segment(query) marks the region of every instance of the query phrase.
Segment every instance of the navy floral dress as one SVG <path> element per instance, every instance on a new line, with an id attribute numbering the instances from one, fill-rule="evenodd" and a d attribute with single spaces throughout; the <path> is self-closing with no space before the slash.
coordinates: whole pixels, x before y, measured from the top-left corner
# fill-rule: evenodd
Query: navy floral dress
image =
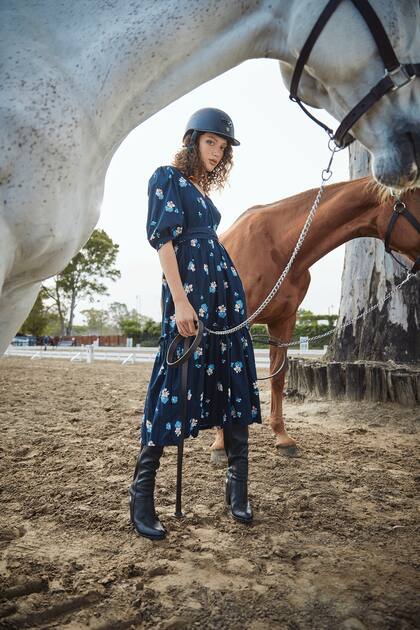
<path id="1" fill-rule="evenodd" d="M 168 241 L 172 239 L 185 292 L 197 314 L 207 328 L 216 330 L 229 329 L 246 319 L 245 296 L 241 280 L 226 250 L 218 240 L 216 232 L 221 215 L 208 196 L 204 196 L 176 167 L 164 166 L 157 169 L 149 181 L 149 205 L 147 223 L 147 233 L 150 244 L 158 250 Z M 200 429 L 219 427 L 231 422 L 246 424 L 261 422 L 261 415 L 254 354 L 248 326 L 230 335 L 213 335 L 205 331 L 199 345 L 189 360 L 186 435 L 196 437 Z M 145 445 L 177 445 L 181 432 L 180 367 L 169 367 L 166 363 L 166 353 L 171 342 L 178 333 L 174 314 L 175 308 L 167 282 L 163 277 L 162 294 L 162 334 L 147 393 L 141 429 L 141 442 Z"/>

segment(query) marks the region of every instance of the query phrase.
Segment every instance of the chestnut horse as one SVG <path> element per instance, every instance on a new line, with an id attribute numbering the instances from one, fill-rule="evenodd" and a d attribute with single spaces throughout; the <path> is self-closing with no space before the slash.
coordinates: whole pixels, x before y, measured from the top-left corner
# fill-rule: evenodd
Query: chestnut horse
<path id="1" fill-rule="evenodd" d="M 263 312 L 252 323 L 267 323 L 269 335 L 285 342 L 291 341 L 299 307 L 305 296 L 310 283 L 310 267 L 329 252 L 345 242 L 358 237 L 374 237 L 384 240 L 395 202 L 388 196 L 385 200 L 370 177 L 327 186 L 313 222 L 300 251 L 279 291 Z M 252 314 L 267 296 L 289 260 L 316 194 L 316 190 L 310 190 L 268 205 L 252 207 L 241 215 L 228 230 L 221 235 L 220 240 L 231 256 L 242 280 L 246 294 L 248 315 Z M 271 380 L 271 403 L 270 424 L 275 435 L 276 446 L 291 450 L 296 446 L 296 441 L 287 434 L 282 413 L 282 403 L 285 375 L 283 371 Z M 420 253 L 420 235 L 407 220 L 400 218 L 393 229 L 390 242 L 392 249 L 414 260 Z M 413 215 L 420 221 L 420 190 L 404 193 L 402 198 Z M 283 360 L 285 350 L 270 346 L 270 373 L 274 373 Z M 223 449 L 223 430 L 218 430 L 211 450 Z"/>

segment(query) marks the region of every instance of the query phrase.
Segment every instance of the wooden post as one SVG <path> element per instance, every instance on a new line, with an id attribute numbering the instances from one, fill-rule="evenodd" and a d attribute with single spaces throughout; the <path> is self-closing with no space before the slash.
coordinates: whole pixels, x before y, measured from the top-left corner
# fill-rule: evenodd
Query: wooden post
<path id="1" fill-rule="evenodd" d="M 346 374 L 345 378 L 346 388 L 346 398 L 349 400 L 362 400 L 365 388 L 364 383 L 365 370 L 363 364 L 353 363 L 346 363 Z"/>
<path id="2" fill-rule="evenodd" d="M 332 362 L 327 364 L 328 398 L 335 400 L 339 400 L 344 398 L 344 381 L 342 371 L 342 364 L 339 362 Z"/>

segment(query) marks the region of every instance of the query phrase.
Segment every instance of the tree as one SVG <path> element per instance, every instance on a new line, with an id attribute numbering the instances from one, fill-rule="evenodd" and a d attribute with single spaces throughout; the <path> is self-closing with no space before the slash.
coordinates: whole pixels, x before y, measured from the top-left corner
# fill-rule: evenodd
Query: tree
<path id="1" fill-rule="evenodd" d="M 121 328 L 123 332 L 127 337 L 131 337 L 135 343 L 141 343 L 145 345 L 151 345 L 153 346 L 158 345 L 161 333 L 161 322 L 155 322 L 152 318 L 138 314 L 136 311 L 132 311 L 131 316 L 126 319 L 121 321 Z"/>
<path id="2" fill-rule="evenodd" d="M 114 281 L 122 274 L 114 266 L 119 248 L 103 230 L 96 229 L 84 246 L 61 273 L 54 277 L 52 285 L 45 287 L 48 296 L 55 304 L 61 323 L 61 335 L 71 335 L 73 330 L 73 323 L 76 306 L 81 299 L 88 298 L 91 302 L 96 295 L 107 295 L 107 287 L 102 280 L 106 279 Z"/>
<path id="3" fill-rule="evenodd" d="M 91 308 L 80 311 L 84 317 L 86 321 L 86 327 L 89 333 L 90 334 L 103 335 L 106 331 L 106 329 L 109 325 L 109 314 L 107 310 Z"/>
<path id="4" fill-rule="evenodd" d="M 49 308 L 46 306 L 45 301 L 48 296 L 44 288 L 41 289 L 33 306 L 31 311 L 20 329 L 19 333 L 24 334 L 30 334 L 38 337 L 45 334 L 52 315 Z"/>
<path id="5" fill-rule="evenodd" d="M 338 325 L 345 324 L 378 301 L 381 306 L 353 325 L 337 330 L 328 350 L 328 358 L 338 361 L 359 359 L 385 361 L 390 359 L 396 362 L 405 362 L 418 361 L 420 354 L 420 337 L 418 333 L 418 323 L 420 319 L 420 304 L 418 298 L 420 286 L 420 278 L 414 277 L 387 301 L 380 303 L 385 293 L 402 281 L 406 274 L 392 258 L 385 254 L 383 243 L 374 238 L 362 238 L 347 242 L 342 279 L 342 287 Z M 370 174 L 370 161 L 368 152 L 356 142 L 350 148 L 350 175 L 352 179 Z"/>
<path id="6" fill-rule="evenodd" d="M 109 307 L 108 311 L 111 324 L 119 331 L 121 331 L 121 322 L 126 319 L 130 317 L 129 311 L 127 305 L 124 303 L 117 302 L 113 302 Z"/>

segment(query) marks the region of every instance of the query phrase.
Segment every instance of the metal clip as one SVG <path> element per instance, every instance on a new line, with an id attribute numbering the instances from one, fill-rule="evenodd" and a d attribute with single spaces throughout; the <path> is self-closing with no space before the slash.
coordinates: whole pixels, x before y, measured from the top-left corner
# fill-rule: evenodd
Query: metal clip
<path id="1" fill-rule="evenodd" d="M 405 203 L 399 200 L 398 199 L 394 205 L 393 210 L 393 211 L 398 214 L 401 214 L 406 208 L 406 207 Z"/>
<path id="2" fill-rule="evenodd" d="M 384 75 L 389 77 L 393 83 L 393 88 L 392 86 L 391 91 L 396 91 L 402 87 L 412 82 L 416 78 L 416 74 L 409 75 L 407 70 L 405 66 L 399 65 L 398 67 L 390 71 L 386 70 Z"/>

